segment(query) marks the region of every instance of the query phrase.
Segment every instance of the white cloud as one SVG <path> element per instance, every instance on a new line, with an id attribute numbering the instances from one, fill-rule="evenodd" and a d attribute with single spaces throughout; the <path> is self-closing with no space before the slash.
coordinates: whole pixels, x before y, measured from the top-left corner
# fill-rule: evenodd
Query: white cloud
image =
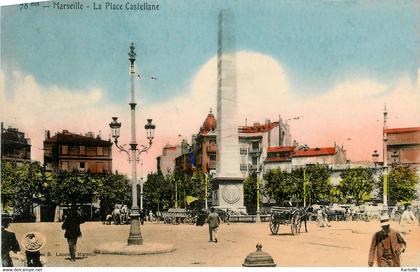
<path id="1" fill-rule="evenodd" d="M 276 121 L 280 113 L 284 119 L 299 115 L 305 115 L 300 120 L 290 122 L 293 137 L 301 143 L 305 143 L 311 146 L 331 146 L 334 141 L 347 147 L 351 160 L 369 159 L 373 149 L 380 149 L 380 143 L 383 107 L 386 102 L 389 112 L 389 127 L 420 126 L 420 111 L 418 105 L 420 98 L 419 78 L 415 83 L 407 76 L 402 75 L 399 81 L 392 85 L 367 78 L 342 82 L 326 91 L 324 95 L 307 97 L 298 96 L 290 89 L 285 68 L 272 57 L 258 53 L 242 51 L 237 54 L 238 108 L 238 119 L 241 125 L 247 117 L 249 125 L 255 121 L 264 122 L 266 117 Z M 127 104 L 116 105 L 105 103 L 102 89 L 71 90 L 55 86 L 41 86 L 33 76 L 14 73 L 13 79 L 12 97 L 5 97 L 5 76 L 0 72 L 0 96 L 3 114 L 2 119 L 6 124 L 15 126 L 26 133 L 32 140 L 33 159 L 42 160 L 42 145 L 45 130 L 49 129 L 53 133 L 65 129 L 77 133 L 84 133 L 88 131 L 101 132 L 103 138 L 108 139 L 109 129 L 108 125 L 112 116 L 117 115 L 123 124 L 120 143 L 128 143 L 130 135 L 130 110 Z M 189 88 L 184 95 L 165 102 L 145 105 L 140 99 L 136 118 L 137 130 L 137 139 L 141 145 L 145 140 L 145 132 L 143 126 L 148 118 L 153 118 L 156 128 L 154 145 L 148 154 L 142 155 L 145 172 L 155 171 L 156 156 L 160 155 L 162 147 L 168 142 L 173 144 L 177 143 L 179 134 L 190 140 L 191 134 L 197 133 L 211 107 L 216 116 L 217 72 L 217 58 L 213 57 L 204 64 L 192 78 Z M 129 167 L 124 153 L 119 153 L 114 149 L 113 158 L 114 168 L 129 174 Z M 138 93 L 142 92 L 142 86 L 136 86 Z"/>

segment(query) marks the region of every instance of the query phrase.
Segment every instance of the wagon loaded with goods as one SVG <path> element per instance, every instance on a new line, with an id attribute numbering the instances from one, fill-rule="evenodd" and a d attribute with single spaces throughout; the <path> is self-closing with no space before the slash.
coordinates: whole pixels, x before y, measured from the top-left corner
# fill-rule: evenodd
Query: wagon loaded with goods
<path id="1" fill-rule="evenodd" d="M 275 206 L 271 208 L 270 227 L 272 234 L 277 234 L 279 230 L 280 225 L 290 225 L 291 231 L 293 235 L 297 235 L 300 231 L 302 223 L 303 221 L 305 226 L 305 230 L 307 233 L 307 224 L 306 226 L 307 213 L 304 208 L 292 207 L 279 207 Z"/>
<path id="2" fill-rule="evenodd" d="M 162 216 L 165 224 L 178 224 L 183 223 L 194 224 L 195 222 L 195 218 L 190 212 L 185 209 L 177 208 L 172 208 L 174 209 L 170 209 L 166 212 L 163 212 Z"/>

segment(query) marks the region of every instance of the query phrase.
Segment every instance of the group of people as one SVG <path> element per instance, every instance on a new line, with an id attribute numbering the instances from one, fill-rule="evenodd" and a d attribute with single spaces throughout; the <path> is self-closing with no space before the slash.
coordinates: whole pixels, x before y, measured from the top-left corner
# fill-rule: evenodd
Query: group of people
<path id="1" fill-rule="evenodd" d="M 376 259 L 378 267 L 392 267 L 401 266 L 400 256 L 406 249 L 407 245 L 404 236 L 408 234 L 416 222 L 416 218 L 410 206 L 407 206 L 401 217 L 400 223 L 402 230 L 402 234 L 390 227 L 390 219 L 387 211 L 380 216 L 380 224 L 382 229 L 373 235 L 369 251 L 368 262 L 368 266 L 373 266 Z M 2 237 L 2 267 L 13 267 L 13 262 L 9 252 L 13 252 L 15 258 L 22 260 L 27 267 L 38 267 L 42 266 L 46 263 L 46 259 L 40 252 L 46 242 L 45 236 L 37 232 L 30 232 L 25 234 L 21 240 L 21 244 L 25 251 L 24 256 L 21 252 L 20 246 L 15 234 L 7 229 L 13 219 L 7 214 L 2 214 Z M 61 228 L 65 231 L 64 236 L 67 240 L 69 249 L 70 261 L 76 261 L 77 243 L 78 239 L 82 236 L 80 225 L 84 223 L 82 211 L 72 207 L 65 218 Z M 218 230 L 222 221 L 215 209 L 211 207 L 206 222 L 209 228 L 209 242 L 218 243 Z M 330 226 L 326 215 L 326 207 L 321 207 L 318 212 L 319 222 L 323 226 Z M 153 214 L 148 217 L 153 218 Z"/>
<path id="2" fill-rule="evenodd" d="M 124 224 L 129 224 L 130 220 L 130 216 L 129 215 L 130 211 L 126 205 L 115 204 L 113 211 L 109 214 L 107 214 L 105 220 L 105 224 L 109 225 L 113 222 L 115 225 Z"/>
<path id="3" fill-rule="evenodd" d="M 1 241 L 2 267 L 13 267 L 13 263 L 12 256 L 19 261 L 25 266 L 30 267 L 43 267 L 47 261 L 46 257 L 41 255 L 41 249 L 46 245 L 46 238 L 42 233 L 36 232 L 29 232 L 23 235 L 22 239 L 20 245 L 16 237 L 15 233 L 7 230 L 12 221 L 12 217 L 6 213 L 2 213 L 1 225 L 2 225 Z M 67 240 L 69 249 L 70 261 L 76 261 L 77 241 L 82 235 L 80 228 L 80 224 L 84 223 L 82 212 L 73 207 L 65 217 L 61 228 L 65 231 L 64 236 Z M 21 251 L 21 244 L 24 249 L 24 255 Z M 11 251 L 13 255 L 10 255 Z"/>

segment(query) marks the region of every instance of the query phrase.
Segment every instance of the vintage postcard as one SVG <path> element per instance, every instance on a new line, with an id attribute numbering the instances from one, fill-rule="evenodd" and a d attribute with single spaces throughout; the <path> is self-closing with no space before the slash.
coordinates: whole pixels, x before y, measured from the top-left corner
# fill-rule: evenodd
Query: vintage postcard
<path id="1" fill-rule="evenodd" d="M 402 267 L 403 271 L 416 271 L 420 265 L 420 121 L 419 2 L 415 0 L 396 1 L 316 0 L 217 1 L 209 0 L 59 0 L 35 2 L 21 1 L 2 6 L 0 14 L 1 54 L 0 88 L 1 155 L 2 271 L 18 271 L 11 267 L 97 267 L 191 267 L 304 267 L 348 267 L 364 270 L 371 266 Z"/>

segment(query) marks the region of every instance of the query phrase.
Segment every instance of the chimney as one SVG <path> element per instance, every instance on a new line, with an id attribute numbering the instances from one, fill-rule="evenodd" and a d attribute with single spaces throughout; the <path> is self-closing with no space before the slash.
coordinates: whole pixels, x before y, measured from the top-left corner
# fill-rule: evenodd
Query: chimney
<path id="1" fill-rule="evenodd" d="M 50 139 L 50 131 L 49 130 L 45 130 L 45 139 L 47 139 L 45 140 Z"/>

